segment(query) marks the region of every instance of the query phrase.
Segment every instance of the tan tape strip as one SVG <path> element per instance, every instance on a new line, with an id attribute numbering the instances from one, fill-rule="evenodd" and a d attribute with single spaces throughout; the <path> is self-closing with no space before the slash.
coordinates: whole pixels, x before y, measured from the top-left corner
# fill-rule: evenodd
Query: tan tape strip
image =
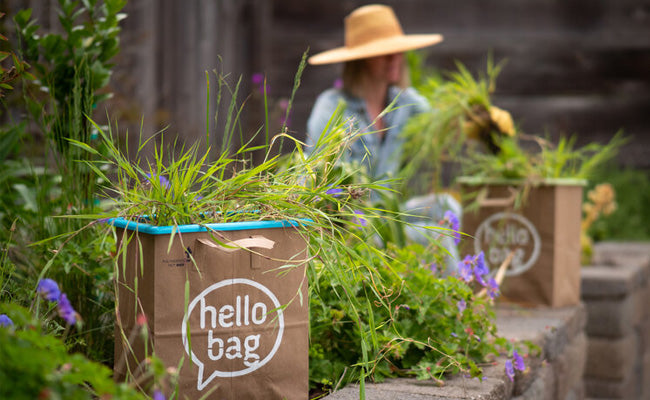
<path id="1" fill-rule="evenodd" d="M 225 242 L 225 246 L 220 245 L 211 240 L 207 239 L 196 239 L 201 243 L 210 247 L 218 249 L 222 251 L 228 252 L 232 252 L 243 249 L 257 248 L 272 249 L 274 246 L 275 242 L 269 239 L 262 236 L 254 236 L 249 238 L 245 238 L 226 243 Z"/>

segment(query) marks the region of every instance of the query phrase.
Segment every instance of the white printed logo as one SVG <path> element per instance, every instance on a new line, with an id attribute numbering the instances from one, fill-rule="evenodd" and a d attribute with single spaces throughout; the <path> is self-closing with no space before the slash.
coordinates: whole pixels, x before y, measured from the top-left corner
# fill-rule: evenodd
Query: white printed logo
<path id="1" fill-rule="evenodd" d="M 506 276 L 515 276 L 521 274 L 531 268 L 539 258 L 541 247 L 541 239 L 536 229 L 529 220 L 518 214 L 502 212 L 492 215 L 483 221 L 476 230 L 474 245 L 476 254 L 484 250 L 489 266 L 496 267 L 501 265 L 511 251 L 515 252 L 510 266 L 506 272 Z"/>
<path id="2" fill-rule="evenodd" d="M 278 299 L 269 289 L 257 282 L 246 279 L 227 279 L 211 285 L 191 301 L 182 323 L 182 338 L 184 347 L 191 360 L 198 368 L 197 389 L 202 390 L 216 377 L 229 378 L 245 375 L 258 369 L 270 361 L 276 353 L 281 343 L 284 329 L 284 317 Z M 194 312 L 192 334 L 188 342 L 188 322 Z M 206 367 L 212 372 L 204 379 Z M 260 355 L 261 351 L 267 352 L 265 358 Z"/>

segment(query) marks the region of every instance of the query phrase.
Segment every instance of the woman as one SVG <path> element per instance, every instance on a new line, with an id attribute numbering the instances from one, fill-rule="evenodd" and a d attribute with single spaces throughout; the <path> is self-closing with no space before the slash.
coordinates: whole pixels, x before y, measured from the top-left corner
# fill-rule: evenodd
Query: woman
<path id="1" fill-rule="evenodd" d="M 353 142 L 347 160 L 361 162 L 366 165 L 370 176 L 376 179 L 390 178 L 397 175 L 402 157 L 402 145 L 401 130 L 412 115 L 429 110 L 429 103 L 412 88 L 408 87 L 409 81 L 403 52 L 436 44 L 442 41 L 442 36 L 438 34 L 405 35 L 392 9 L 384 5 L 366 5 L 355 10 L 345 18 L 345 45 L 310 57 L 308 63 L 315 65 L 345 62 L 343 72 L 343 87 L 328 89 L 317 98 L 308 121 L 307 132 L 307 151 L 313 148 L 320 136 L 327 134 L 326 128 L 330 120 L 339 107 L 343 107 L 342 120 L 352 124 L 351 132 L 359 132 L 359 139 Z M 459 203 L 449 195 L 432 195 L 408 200 L 404 207 L 408 214 L 416 215 L 406 229 L 408 237 L 423 244 L 428 243 L 427 230 L 422 226 L 431 226 L 444 219 L 448 210 L 459 216 L 461 211 Z M 451 238 L 444 237 L 443 244 L 450 254 L 447 264 L 451 271 L 455 270 L 457 255 L 456 246 Z"/>
<path id="2" fill-rule="evenodd" d="M 413 89 L 408 87 L 408 72 L 405 65 L 403 52 L 432 45 L 443 41 L 440 34 L 405 35 L 392 9 L 383 5 L 367 5 L 354 10 L 345 20 L 345 46 L 319 53 L 309 58 L 309 63 L 315 65 L 345 62 L 343 72 L 343 88 L 326 90 L 317 98 L 309 119 L 307 129 L 307 144 L 312 147 L 321 135 L 326 134 L 324 130 L 337 107 L 343 106 L 343 120 L 353 124 L 353 131 L 361 133 L 360 138 L 351 145 L 349 160 L 362 161 L 367 165 L 369 174 L 374 178 L 384 178 L 396 175 L 401 155 L 402 141 L 400 133 L 406 122 L 413 114 L 429 110 L 428 102 Z"/>

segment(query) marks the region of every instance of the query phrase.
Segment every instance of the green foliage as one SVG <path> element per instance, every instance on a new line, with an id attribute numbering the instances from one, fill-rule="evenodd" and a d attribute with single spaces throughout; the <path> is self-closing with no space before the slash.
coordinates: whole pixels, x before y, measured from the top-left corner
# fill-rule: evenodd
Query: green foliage
<path id="1" fill-rule="evenodd" d="M 490 57 L 488 61 L 486 74 L 481 74 L 476 80 L 466 67 L 460 63 L 456 63 L 457 71 L 445 73 L 427 70 L 423 65 L 423 59 L 412 53 L 409 57 L 409 66 L 414 86 L 429 102 L 432 108 L 430 112 L 419 114 L 410 119 L 402 132 L 405 139 L 401 176 L 408 183 L 403 189 L 409 194 L 417 194 L 428 193 L 443 186 L 442 177 L 443 165 L 459 157 L 466 138 L 463 125 L 481 110 L 488 110 L 491 106 L 491 95 L 495 89 L 495 82 L 503 64 L 494 65 Z"/>
<path id="2" fill-rule="evenodd" d="M 487 72 L 475 78 L 462 64 L 457 63 L 457 70 L 446 77 L 439 73 L 427 71 L 423 68 L 421 60 L 412 57 L 410 61 L 411 71 L 415 76 L 416 87 L 431 103 L 432 111 L 417 116 L 410 121 L 404 132 L 406 140 L 404 153 L 410 158 L 404 161 L 403 173 L 408 182 L 416 181 L 426 191 L 440 186 L 440 176 L 444 162 L 460 160 L 462 173 L 475 178 L 514 179 L 526 180 L 533 183 L 543 179 L 564 178 L 587 179 L 598 167 L 614 157 L 619 149 L 626 141 L 619 131 L 608 144 L 591 143 L 576 149 L 576 138 L 561 137 L 556 144 L 538 137 L 521 134 L 517 137 L 515 127 L 510 114 L 491 105 L 491 96 L 494 92 L 496 79 L 504 64 L 493 65 L 492 58 L 488 57 Z M 469 138 L 479 140 L 463 148 Z M 426 164 L 432 165 L 428 171 Z"/>
<path id="3" fill-rule="evenodd" d="M 111 61 L 119 50 L 119 23 L 126 15 L 118 13 L 126 5 L 126 0 L 91 0 L 85 1 L 59 0 L 59 21 L 63 33 L 41 32 L 37 22 L 31 18 L 31 9 L 20 10 L 14 18 L 19 32 L 25 59 L 30 63 L 35 79 L 36 90 L 30 90 L 25 98 L 30 115 L 51 142 L 59 173 L 71 179 L 62 180 L 62 195 L 68 203 L 80 209 L 92 208 L 95 183 L 91 172 L 83 164 L 76 161 L 90 155 L 69 145 L 68 140 L 72 139 L 92 145 L 93 129 L 87 118 L 100 103 L 111 96 L 105 89 L 109 82 L 113 65 Z"/>
<path id="4" fill-rule="evenodd" d="M 0 327 L 0 397 L 4 399 L 25 399 L 48 398 L 71 399 L 92 399 L 105 396 L 115 399 L 146 399 L 144 395 L 123 384 L 117 384 L 113 382 L 111 370 L 103 365 L 89 360 L 80 354 L 70 353 L 63 340 L 54 334 L 43 331 L 40 320 L 33 318 L 26 308 L 5 303 L 0 306 L 0 314 L 7 314 L 15 324 L 11 327 Z"/>
<path id="5" fill-rule="evenodd" d="M 352 138 L 342 127 L 333 129 L 331 134 L 321 138 L 309 154 L 305 154 L 300 143 L 283 131 L 264 144 L 257 146 L 252 145 L 253 139 L 230 152 L 232 140 L 241 110 L 229 117 L 218 157 L 211 159 L 211 145 L 207 142 L 204 152 L 200 152 L 198 142 L 188 147 L 181 145 L 165 146 L 163 140 L 153 148 L 153 155 L 144 154 L 143 149 L 155 140 L 156 135 L 140 141 L 136 151 L 130 151 L 127 144 L 122 149 L 118 141 L 118 136 L 109 125 L 107 132 L 95 123 L 104 153 L 81 141 L 70 139 L 72 145 L 92 155 L 96 159 L 83 162 L 103 184 L 105 212 L 100 216 L 136 219 L 146 216 L 149 223 L 161 226 L 247 220 L 297 220 L 310 219 L 314 226 L 329 230 L 333 225 L 354 218 L 354 210 L 347 202 L 326 193 L 330 188 L 354 184 L 355 193 L 345 197 L 350 199 L 373 190 L 383 190 L 382 182 L 358 181 L 354 177 L 360 173 L 359 167 L 340 168 L 342 157 Z M 221 90 L 228 90 L 232 95 L 229 110 L 241 109 L 236 104 L 239 82 L 234 89 L 228 88 L 221 75 L 217 75 L 219 82 L 218 98 L 221 99 Z M 292 140 L 296 146 L 290 154 L 282 156 L 274 151 L 282 140 Z M 263 151 L 263 161 L 254 165 L 251 161 L 251 152 Z M 336 213 L 325 213 L 320 208 L 332 200 L 336 206 Z M 97 214 L 89 214 L 87 218 L 98 218 Z M 296 77 L 296 86 L 301 81 Z"/>
<path id="6" fill-rule="evenodd" d="M 521 139 L 505 137 L 494 138 L 501 150 L 496 154 L 472 153 L 463 161 L 464 174 L 478 178 L 517 179 L 535 182 L 545 179 L 563 178 L 586 179 L 590 178 L 596 170 L 606 162 L 615 157 L 619 149 L 627 141 L 619 131 L 607 144 L 591 143 L 579 148 L 575 148 L 575 137 L 569 138 L 561 137 L 556 146 L 549 141 L 535 137 L 528 139 L 538 144 L 539 150 L 535 151 L 521 145 Z"/>
<path id="7" fill-rule="evenodd" d="M 110 131 L 106 133 L 100 130 L 100 134 L 108 151 L 107 156 L 89 165 L 106 185 L 105 192 L 109 196 L 107 204 L 112 211 L 101 215 L 137 219 L 147 215 L 148 223 L 161 226 L 246 220 L 286 219 L 291 220 L 309 218 L 318 224 L 326 216 L 317 207 L 327 200 L 332 200 L 332 196 L 325 193 L 328 189 L 345 181 L 347 176 L 339 176 L 332 171 L 348 139 L 340 135 L 338 139 L 329 138 L 329 142 L 307 156 L 303 154 L 299 146 L 295 153 L 285 157 L 271 155 L 272 145 L 252 147 L 243 145 L 232 157 L 223 151 L 216 160 L 208 160 L 209 148 L 202 154 L 198 154 L 198 145 L 193 145 L 176 156 L 169 148 L 157 147 L 152 160 L 142 158 L 136 153 L 133 163 L 114 143 L 115 135 Z M 265 148 L 267 156 L 262 163 L 253 166 L 243 160 L 249 152 Z M 367 183 L 357 190 L 381 189 L 380 183 Z M 72 142 L 89 151 L 94 150 L 80 142 Z M 288 135 L 280 134 L 273 141 L 285 138 L 292 140 Z M 353 216 L 352 210 L 347 210 L 348 216 Z"/>
<path id="8" fill-rule="evenodd" d="M 32 76 L 27 70 L 29 65 L 18 57 L 13 51 L 0 51 L 0 98 L 4 97 L 5 92 L 9 90 L 14 90 L 10 83 L 25 76 Z M 8 38 L 0 34 L 0 42 L 8 42 Z M 4 17 L 5 13 L 0 13 L 0 18 Z M 0 155 L 0 162 L 4 159 L 3 155 Z M 7 61 L 11 61 L 10 65 Z"/>
<path id="9" fill-rule="evenodd" d="M 127 16 L 119 12 L 126 4 L 126 0 L 89 0 L 83 1 L 59 0 L 59 21 L 63 30 L 62 34 L 49 32 L 40 35 L 37 21 L 31 19 L 31 9 L 23 9 L 14 18 L 19 28 L 24 46 L 24 55 L 32 67 L 40 85 L 50 91 L 61 107 L 71 100 L 75 85 L 75 75 L 80 66 L 87 64 L 90 73 L 83 83 L 90 89 L 92 103 L 98 103 L 109 97 L 109 93 L 98 94 L 98 91 L 108 85 L 113 65 L 111 61 L 119 51 L 119 22 Z"/>
<path id="10" fill-rule="evenodd" d="M 124 6 L 125 0 L 81 1 L 60 0 L 58 4 L 60 31 L 44 32 L 32 18 L 31 10 L 25 8 L 13 16 L 20 42 L 14 51 L 30 63 L 27 78 L 20 80 L 23 95 L 19 103 L 11 103 L 9 117 L 20 116 L 27 119 L 8 123 L 0 129 L 0 219 L 5 227 L 13 227 L 0 233 L 3 250 L 1 299 L 27 305 L 38 280 L 47 271 L 49 277 L 70 284 L 68 296 L 73 305 L 84 317 L 84 328 L 65 337 L 66 344 L 74 350 L 83 351 L 94 359 L 110 363 L 113 351 L 113 303 L 110 261 L 111 241 L 96 233 L 94 228 L 69 239 L 61 235 L 81 229 L 83 221 L 54 217 L 90 211 L 97 207 L 95 175 L 89 168 L 78 160 L 88 160 L 89 153 L 69 144 L 68 140 L 73 137 L 100 152 L 104 151 L 93 138 L 93 127 L 87 118 L 98 104 L 110 95 L 107 86 L 111 74 L 112 60 L 119 49 L 119 22 L 125 15 L 118 13 Z M 44 148 L 33 137 L 39 137 L 27 129 L 39 129 L 46 140 Z M 66 251 L 58 253 L 65 243 Z"/>
<path id="11" fill-rule="evenodd" d="M 414 244 L 401 248 L 390 245 L 385 257 L 359 246 L 350 248 L 359 258 L 369 260 L 373 268 L 357 270 L 351 265 L 342 264 L 343 274 L 353 271 L 358 274 L 351 288 L 344 288 L 339 284 L 341 277 L 322 263 L 315 264 L 310 303 L 311 348 L 310 353 L 310 383 L 312 387 L 332 387 L 358 379 L 360 367 L 366 363 L 360 341 L 364 334 L 368 335 L 371 378 L 379 381 L 388 376 L 413 376 L 422 379 L 442 380 L 445 375 L 462 372 L 481 377 L 480 363 L 487 361 L 491 354 L 498 354 L 493 312 L 489 299 L 476 296 L 468 284 L 454 276 L 443 277 L 442 271 L 431 267 L 436 265 L 435 251 L 427 250 L 419 245 Z M 466 302 L 467 308 L 461 312 L 458 303 L 462 300 Z M 352 304 L 367 304 L 367 307 L 354 309 Z M 350 289 L 354 302 L 348 299 Z"/>
<path id="12" fill-rule="evenodd" d="M 585 197 L 589 190 L 597 184 L 606 182 L 611 184 L 616 194 L 617 209 L 611 214 L 601 217 L 593 223 L 589 230 L 589 234 L 595 241 L 608 240 L 650 240 L 650 207 L 650 176 L 647 171 L 624 168 L 608 165 L 607 168 L 601 168 L 594 176 L 585 192 Z"/>

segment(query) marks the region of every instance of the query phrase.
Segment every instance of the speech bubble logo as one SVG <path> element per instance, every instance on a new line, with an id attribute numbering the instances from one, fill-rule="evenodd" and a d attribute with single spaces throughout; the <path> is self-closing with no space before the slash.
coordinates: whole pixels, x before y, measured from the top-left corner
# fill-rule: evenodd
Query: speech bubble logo
<path id="1" fill-rule="evenodd" d="M 500 212 L 492 215 L 484 220 L 477 229 L 474 242 L 475 252 L 484 251 L 488 263 L 492 266 L 498 266 L 503 262 L 510 252 L 514 251 L 514 256 L 510 266 L 506 272 L 506 276 L 514 276 L 522 274 L 533 266 L 539 258 L 541 250 L 541 241 L 538 231 L 530 221 L 520 214 L 505 212 Z"/>
<path id="2" fill-rule="evenodd" d="M 183 345 L 192 362 L 198 367 L 197 382 L 197 388 L 200 392 L 213 380 L 218 377 L 229 378 L 245 375 L 259 369 L 271 360 L 276 353 L 281 343 L 284 329 L 284 318 L 280 303 L 275 295 L 265 286 L 252 280 L 239 278 L 224 280 L 213 284 L 204 290 L 192 300 L 184 317 L 181 326 Z M 208 342 L 207 359 L 213 360 L 243 358 L 243 368 L 232 370 L 221 370 L 216 368 L 205 378 L 205 364 L 194 352 L 190 347 L 187 337 L 188 329 L 188 322 L 193 312 L 200 312 L 200 329 L 204 329 L 217 326 L 227 328 L 243 325 L 262 325 L 270 316 L 269 310 L 278 314 L 274 319 L 277 323 L 277 336 L 271 349 L 264 358 L 260 360 L 258 354 L 249 354 L 248 349 L 258 349 L 261 334 L 250 335 L 243 341 L 246 349 L 246 358 L 240 353 L 242 342 L 238 337 L 234 336 L 224 341 L 217 337 L 213 337 L 213 330 L 208 331 Z M 220 290 L 233 301 L 233 293 L 252 293 L 256 290 L 263 293 L 272 302 L 272 309 L 268 309 L 264 302 L 249 304 L 249 295 L 237 296 L 236 306 L 226 304 L 218 309 L 206 303 L 206 296 Z M 240 313 L 242 302 L 244 311 Z"/>

